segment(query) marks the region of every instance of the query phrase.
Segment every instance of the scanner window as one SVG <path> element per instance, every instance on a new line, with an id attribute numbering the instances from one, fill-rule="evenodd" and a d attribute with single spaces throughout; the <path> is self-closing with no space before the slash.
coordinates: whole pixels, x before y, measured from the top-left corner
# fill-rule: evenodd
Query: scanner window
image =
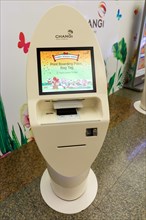
<path id="1" fill-rule="evenodd" d="M 86 136 L 89 137 L 93 136 L 97 136 L 98 130 L 97 132 L 97 128 L 87 128 L 86 131 Z"/>
<path id="2" fill-rule="evenodd" d="M 62 109 L 57 109 L 57 115 L 61 116 L 64 115 L 77 115 L 77 111 L 76 108 L 66 108 Z"/>

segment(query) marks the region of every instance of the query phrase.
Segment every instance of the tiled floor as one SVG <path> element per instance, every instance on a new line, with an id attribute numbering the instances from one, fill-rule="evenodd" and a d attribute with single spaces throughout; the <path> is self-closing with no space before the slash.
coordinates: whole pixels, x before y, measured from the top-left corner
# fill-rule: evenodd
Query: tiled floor
<path id="1" fill-rule="evenodd" d="M 101 150 L 98 156 L 94 162 L 92 168 L 97 176 L 99 187 L 97 195 L 93 203 L 85 210 L 77 214 L 71 215 L 67 215 L 56 212 L 46 205 L 41 196 L 40 191 L 40 182 L 41 176 L 46 166 L 44 160 L 39 152 L 35 142 L 30 143 L 18 150 L 8 155 L 7 157 L 0 160 L 0 194 L 1 198 L 0 211 L 0 219 L 3 220 L 54 220 L 58 219 L 61 220 L 113 220 L 146 220 L 146 147 L 146 117 L 134 109 L 133 104 L 135 100 L 140 100 L 141 93 L 125 89 L 122 89 L 109 97 L 111 121 L 107 135 Z"/>

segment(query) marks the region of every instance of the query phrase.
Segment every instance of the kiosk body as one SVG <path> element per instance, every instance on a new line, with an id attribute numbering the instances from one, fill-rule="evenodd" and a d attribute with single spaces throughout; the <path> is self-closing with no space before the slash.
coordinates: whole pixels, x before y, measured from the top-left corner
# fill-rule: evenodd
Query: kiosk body
<path id="1" fill-rule="evenodd" d="M 28 56 L 27 69 L 27 79 L 28 105 L 30 121 L 35 139 L 39 149 L 46 161 L 51 181 L 52 188 L 56 195 L 66 200 L 72 200 L 76 199 L 82 195 L 86 189 L 86 182 L 91 165 L 97 156 L 101 148 L 107 132 L 109 121 L 109 111 L 107 93 L 107 84 L 104 63 L 99 46 L 94 34 L 84 18 L 77 11 L 70 7 L 62 5 L 51 9 L 41 20 L 36 29 L 32 38 L 31 44 Z M 59 77 L 62 74 L 63 76 L 60 80 Z"/>
<path id="2" fill-rule="evenodd" d="M 134 105 L 135 109 L 139 112 L 145 115 L 146 115 L 146 44 L 145 46 L 145 61 L 144 59 L 145 63 L 145 70 L 144 85 L 143 90 L 141 98 L 141 100 L 135 102 Z"/>
<path id="3" fill-rule="evenodd" d="M 146 43 L 145 45 L 145 73 L 144 86 L 142 95 L 140 105 L 140 106 L 146 113 Z"/>

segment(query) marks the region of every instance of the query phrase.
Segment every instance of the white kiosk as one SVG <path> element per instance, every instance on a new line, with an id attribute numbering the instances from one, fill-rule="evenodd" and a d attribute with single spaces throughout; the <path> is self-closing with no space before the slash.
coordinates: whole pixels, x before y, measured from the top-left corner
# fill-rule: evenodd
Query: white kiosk
<path id="1" fill-rule="evenodd" d="M 144 85 L 142 94 L 141 99 L 141 100 L 135 102 L 134 105 L 135 109 L 139 112 L 145 115 L 146 115 L 146 44 L 145 47 L 145 74 Z"/>
<path id="2" fill-rule="evenodd" d="M 95 174 L 90 168 L 101 148 L 107 132 L 109 121 L 109 110 L 107 94 L 107 84 L 104 63 L 99 46 L 94 34 L 85 19 L 73 8 L 65 5 L 61 5 L 50 9 L 46 15 L 42 18 L 35 31 L 31 41 L 31 45 L 28 56 L 27 71 L 28 104 L 30 121 L 35 139 L 39 149 L 45 159 L 47 164 L 47 168 L 42 177 L 41 182 L 41 193 L 45 201 L 49 206 L 57 211 L 64 213 L 76 213 L 82 211 L 90 205 L 96 196 L 98 186 Z"/>

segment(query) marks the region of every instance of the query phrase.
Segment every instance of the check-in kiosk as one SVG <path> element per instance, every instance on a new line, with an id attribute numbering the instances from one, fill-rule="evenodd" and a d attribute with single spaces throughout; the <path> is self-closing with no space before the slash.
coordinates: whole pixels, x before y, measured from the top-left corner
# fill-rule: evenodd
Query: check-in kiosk
<path id="1" fill-rule="evenodd" d="M 134 104 L 135 109 L 139 112 L 145 115 L 146 115 L 146 43 L 145 46 L 145 61 L 144 59 L 145 63 L 145 75 L 143 91 L 142 93 L 141 100 L 136 101 Z"/>
<path id="2" fill-rule="evenodd" d="M 28 56 L 27 69 L 27 80 L 28 104 L 30 121 L 34 136 L 39 149 L 46 161 L 47 168 L 42 177 L 41 182 L 41 193 L 46 203 L 55 210 L 65 213 L 75 213 L 83 210 L 91 204 L 96 195 L 98 186 L 96 177 L 94 173 L 90 168 L 101 148 L 107 132 L 109 121 L 109 110 L 107 94 L 107 84 L 104 64 L 99 45 L 94 34 L 86 21 L 80 13 L 73 8 L 65 5 L 60 5 L 49 10 L 39 23 L 33 35 Z"/>

